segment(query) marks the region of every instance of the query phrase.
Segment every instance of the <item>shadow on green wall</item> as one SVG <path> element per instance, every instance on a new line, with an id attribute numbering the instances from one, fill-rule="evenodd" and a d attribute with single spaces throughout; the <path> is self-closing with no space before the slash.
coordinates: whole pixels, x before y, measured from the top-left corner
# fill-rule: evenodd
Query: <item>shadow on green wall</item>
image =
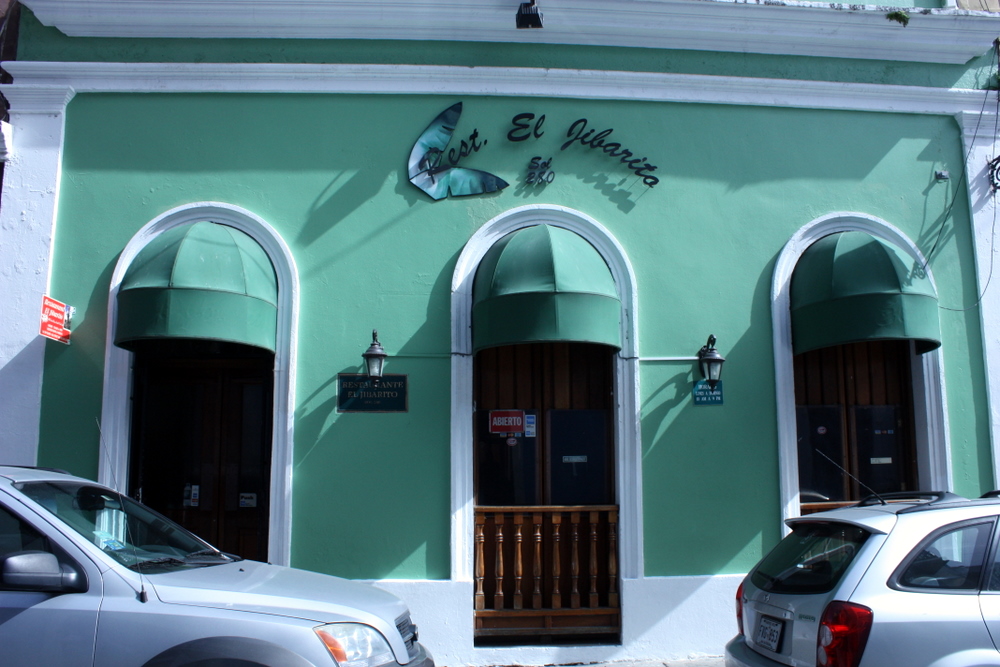
<path id="1" fill-rule="evenodd" d="M 97 479 L 100 450 L 103 445 L 99 425 L 102 409 L 102 395 L 108 287 L 117 259 L 116 255 L 104 268 L 92 286 L 84 305 L 73 296 L 63 297 L 78 309 L 71 328 L 71 341 L 69 345 L 46 340 L 44 380 L 42 390 L 38 465 L 56 467 L 87 478 Z"/>
<path id="2" fill-rule="evenodd" d="M 646 574 L 663 576 L 736 573 L 745 572 L 781 537 L 777 446 L 769 294 L 773 262 L 768 262 L 755 283 L 749 326 L 741 331 L 720 325 L 718 332 L 720 342 L 737 341 L 722 350 L 727 361 L 723 377 L 724 405 L 694 406 L 691 392 L 695 380 L 701 378 L 694 361 L 680 373 L 676 364 L 662 365 L 648 363 L 643 366 L 643 386 L 652 388 L 643 403 L 643 494 Z"/>
<path id="3" fill-rule="evenodd" d="M 390 353 L 385 373 L 408 375 L 409 389 L 407 413 L 337 413 L 337 373 L 364 373 L 359 346 L 355 364 L 343 365 L 298 401 L 295 432 L 293 562 L 296 566 L 352 578 L 375 579 L 391 578 L 442 579 L 450 578 L 450 510 L 451 488 L 450 451 L 450 284 L 457 251 L 439 272 L 427 298 L 425 318 L 399 345 L 400 328 L 389 328 L 382 337 Z M 371 321 L 410 326 L 410 322 L 395 322 L 390 312 L 357 312 L 344 332 L 345 340 L 368 343 Z M 344 341 L 333 349 L 351 349 Z"/>

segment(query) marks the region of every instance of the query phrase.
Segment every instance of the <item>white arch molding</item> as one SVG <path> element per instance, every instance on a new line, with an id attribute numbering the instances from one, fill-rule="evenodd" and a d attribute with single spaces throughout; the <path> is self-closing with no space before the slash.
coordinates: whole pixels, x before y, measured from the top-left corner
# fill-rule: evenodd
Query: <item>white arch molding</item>
<path id="1" fill-rule="evenodd" d="M 273 563 L 288 565 L 290 561 L 292 449 L 299 287 L 297 270 L 290 250 L 275 230 L 261 218 L 246 209 L 220 202 L 197 202 L 171 209 L 146 224 L 130 241 L 121 254 L 112 276 L 109 292 L 101 425 L 103 445 L 100 452 L 99 481 L 121 490 L 128 489 L 130 423 L 131 411 L 132 353 L 114 345 L 117 317 L 117 296 L 123 276 L 138 253 L 157 236 L 172 228 L 207 220 L 236 228 L 252 237 L 266 252 L 275 270 L 278 286 L 278 304 L 275 355 L 268 558 Z"/>
<path id="2" fill-rule="evenodd" d="M 616 486 L 620 516 L 620 576 L 624 579 L 641 578 L 643 570 L 640 422 L 639 418 L 635 274 L 623 248 L 607 229 L 591 217 L 567 207 L 535 204 L 511 209 L 486 222 L 469 240 L 458 259 L 452 282 L 452 358 L 451 457 L 452 503 L 451 546 L 452 580 L 471 583 L 473 578 L 474 491 L 473 486 L 473 418 L 472 289 L 476 271 L 484 255 L 502 237 L 521 228 L 542 224 L 564 228 L 581 236 L 595 248 L 608 265 L 622 301 L 621 348 L 615 363 L 615 394 L 617 401 L 615 418 Z"/>
<path id="3" fill-rule="evenodd" d="M 934 280 L 925 258 L 915 244 L 897 228 L 885 221 L 867 214 L 851 212 L 834 212 L 816 219 L 801 228 L 786 244 L 779 255 L 774 268 L 771 296 L 775 369 L 780 491 L 782 520 L 799 515 L 798 466 L 790 298 L 791 277 L 796 265 L 804 251 L 820 238 L 839 232 L 860 231 L 885 240 L 904 250 L 924 267 L 933 287 Z M 912 367 L 914 408 L 919 486 L 938 490 L 951 490 L 952 484 L 944 378 L 941 370 L 939 349 L 915 356 Z"/>

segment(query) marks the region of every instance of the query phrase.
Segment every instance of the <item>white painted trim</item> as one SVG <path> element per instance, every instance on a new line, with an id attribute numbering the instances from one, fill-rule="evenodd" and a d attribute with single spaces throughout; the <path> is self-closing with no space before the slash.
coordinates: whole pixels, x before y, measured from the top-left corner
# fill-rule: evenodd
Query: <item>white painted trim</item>
<path id="1" fill-rule="evenodd" d="M 13 140 L 13 129 L 10 123 L 6 121 L 0 121 L 0 162 L 6 162 L 9 156 Z"/>
<path id="2" fill-rule="evenodd" d="M 977 294 L 983 295 L 979 305 L 990 429 L 994 488 L 1000 487 L 1000 290 L 996 288 L 1000 282 L 1000 231 L 997 227 L 999 214 L 995 195 L 992 191 L 988 163 L 1000 154 L 1000 138 L 995 117 L 981 118 L 978 113 L 963 113 L 957 119 L 962 130 L 966 157 L 967 194 L 971 213 L 977 278 Z"/>
<path id="3" fill-rule="evenodd" d="M 234 227 L 254 238 L 266 252 L 274 267 L 278 283 L 278 305 L 274 375 L 274 396 L 268 557 L 271 562 L 288 566 L 290 562 L 292 505 L 291 495 L 294 434 L 295 385 L 299 296 L 298 272 L 290 250 L 278 233 L 265 220 L 245 209 L 222 202 L 196 202 L 177 207 L 158 216 L 140 229 L 122 251 L 111 278 L 108 301 L 103 391 L 102 434 L 104 442 L 100 455 L 99 481 L 125 491 L 128 487 L 132 368 L 132 353 L 114 345 L 117 316 L 117 296 L 121 281 L 135 256 L 157 236 L 170 229 L 200 221 L 208 220 Z"/>
<path id="4" fill-rule="evenodd" d="M 27 115 L 60 116 L 65 112 L 66 107 L 75 95 L 76 91 L 69 85 L 64 82 L 60 83 L 24 83 L 23 85 L 11 86 L 9 90 L 4 90 L 4 94 L 11 106 L 11 125 L 17 125 L 13 116 L 14 113 L 23 117 Z"/>
<path id="5" fill-rule="evenodd" d="M 340 0 L 41 0 L 22 0 L 45 25 L 54 26 L 69 36 L 164 38 L 260 38 L 417 40 L 609 46 L 851 58 L 961 64 L 987 51 L 998 31 L 996 14 L 962 10 L 909 8 L 910 21 L 907 27 L 886 20 L 886 13 L 899 7 L 777 0 L 736 0 L 707 2 L 703 0 L 542 0 L 539 4 L 545 27 L 539 31 L 515 29 L 516 0 L 411 0 L 403 2 Z"/>
<path id="6" fill-rule="evenodd" d="M 78 93 L 170 93 L 189 92 L 220 93 L 414 94 L 516 96 L 719 104 L 899 113 L 953 115 L 965 112 L 980 112 L 987 91 L 890 85 L 645 72 L 527 68 L 384 65 L 121 63 L 9 61 L 3 64 L 16 83 L 0 86 L 13 106 L 23 106 L 32 89 L 65 90 L 70 87 Z"/>
<path id="7" fill-rule="evenodd" d="M 623 580 L 621 592 L 626 608 L 623 614 L 622 642 L 618 645 L 475 647 L 471 618 L 474 583 L 443 580 L 379 580 L 372 583 L 399 596 L 407 602 L 414 620 L 422 630 L 420 638 L 432 654 L 437 664 L 470 667 L 485 667 L 499 665 L 598 665 L 615 664 L 628 667 L 630 663 L 641 663 L 646 667 L 679 667 L 704 663 L 686 661 L 695 658 L 722 655 L 726 642 L 736 633 L 734 595 L 744 574 L 650 577 Z M 722 664 L 720 660 L 703 664 Z"/>
<path id="8" fill-rule="evenodd" d="M 452 434 L 451 449 L 452 471 L 452 581 L 472 581 L 474 508 L 473 501 L 473 424 L 472 291 L 475 273 L 484 255 L 502 237 L 518 229 L 541 224 L 547 224 L 567 229 L 587 240 L 598 252 L 608 265 L 622 301 L 621 349 L 615 363 L 615 395 L 618 401 L 615 418 L 617 487 L 620 518 L 620 573 L 623 579 L 639 578 L 643 572 L 641 445 L 637 351 L 637 300 L 635 275 L 624 249 L 605 227 L 585 214 L 563 206 L 538 204 L 523 206 L 506 211 L 483 225 L 469 240 L 458 259 L 452 280 Z"/>
<path id="9" fill-rule="evenodd" d="M 39 334 L 42 296 L 50 290 L 53 243 L 56 229 L 65 129 L 65 108 L 74 91 L 66 86 L 27 87 L 19 97 L 19 104 L 10 110 L 10 130 L 16 129 L 20 150 L 9 144 L 0 203 L 0 310 L 4 315 L 3 333 L 0 339 L 0 450 L 6 463 L 36 465 L 40 431 L 41 399 L 46 344 L 63 345 L 43 339 Z M 54 298 L 65 301 L 64 295 L 52 294 Z"/>
<path id="10" fill-rule="evenodd" d="M 814 242 L 827 235 L 845 231 L 861 231 L 885 240 L 903 249 L 924 267 L 933 286 L 934 280 L 925 258 L 915 244 L 896 227 L 874 216 L 852 212 L 834 212 L 816 219 L 801 228 L 786 244 L 777 258 L 773 274 L 771 301 L 776 390 L 781 521 L 799 515 L 798 467 L 790 297 L 791 278 L 796 265 L 803 252 Z M 939 349 L 924 354 L 914 366 L 914 397 L 918 436 L 917 441 L 919 462 L 926 467 L 921 471 L 920 482 L 936 490 L 952 489 L 951 465 L 944 379 L 940 366 Z"/>

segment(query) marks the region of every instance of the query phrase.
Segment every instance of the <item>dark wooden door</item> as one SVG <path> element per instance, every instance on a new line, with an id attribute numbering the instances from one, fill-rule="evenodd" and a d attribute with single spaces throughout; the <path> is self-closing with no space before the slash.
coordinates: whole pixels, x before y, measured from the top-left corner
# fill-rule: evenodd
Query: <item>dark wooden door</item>
<path id="1" fill-rule="evenodd" d="M 542 642 L 586 643 L 619 641 L 620 629 L 620 604 L 617 566 L 618 508 L 615 504 L 615 467 L 613 427 L 613 350 L 606 346 L 578 343 L 535 343 L 491 348 L 478 353 L 475 360 L 475 406 L 476 572 L 475 633 L 477 644 L 522 644 Z M 512 432 L 490 433 L 491 411 L 523 413 L 526 426 Z"/>
<path id="2" fill-rule="evenodd" d="M 478 504 L 515 504 L 513 499 L 529 499 L 515 503 L 527 505 L 585 504 L 604 505 L 614 502 L 614 485 L 612 363 L 614 351 L 607 346 L 578 343 L 538 343 L 489 348 L 478 353 L 475 360 L 476 444 L 476 492 L 488 491 L 489 498 L 477 499 Z M 491 410 L 520 410 L 536 417 L 534 438 L 522 433 L 515 444 L 508 444 L 509 437 L 487 433 L 488 415 Z"/>
<path id="3" fill-rule="evenodd" d="M 794 359 L 800 494 L 803 512 L 818 511 L 860 500 L 873 492 L 913 491 L 917 489 L 918 474 L 913 409 L 911 366 L 913 356 L 910 341 L 879 341 L 835 346 L 797 355 Z"/>
<path id="4" fill-rule="evenodd" d="M 267 560 L 270 474 L 273 355 L 241 357 L 237 350 L 228 353 L 190 357 L 139 352 L 135 364 L 130 488 L 132 495 L 225 551 L 253 560 Z"/>

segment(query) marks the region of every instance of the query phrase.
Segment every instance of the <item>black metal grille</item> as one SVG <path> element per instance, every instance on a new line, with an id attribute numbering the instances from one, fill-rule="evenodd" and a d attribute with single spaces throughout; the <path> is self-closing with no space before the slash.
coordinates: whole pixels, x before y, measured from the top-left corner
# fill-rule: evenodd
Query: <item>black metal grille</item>
<path id="1" fill-rule="evenodd" d="M 414 657 L 417 652 L 416 644 L 417 640 L 417 628 L 412 622 L 409 613 L 408 613 L 396 619 L 395 624 L 405 643 L 409 657 Z"/>

